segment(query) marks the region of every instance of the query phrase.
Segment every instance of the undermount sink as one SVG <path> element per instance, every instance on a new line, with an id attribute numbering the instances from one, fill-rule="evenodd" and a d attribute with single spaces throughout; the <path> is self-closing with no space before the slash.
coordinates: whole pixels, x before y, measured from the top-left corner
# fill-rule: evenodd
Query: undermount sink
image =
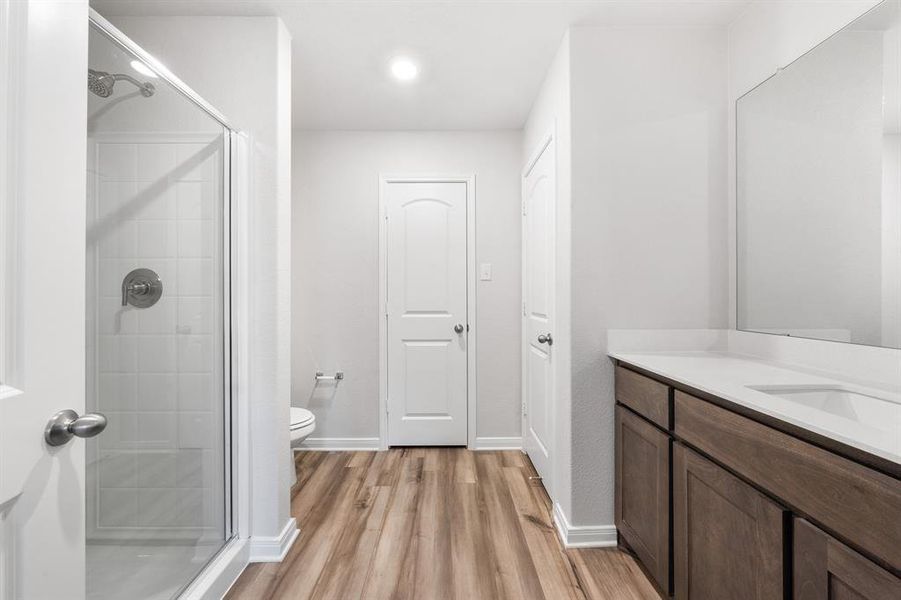
<path id="1" fill-rule="evenodd" d="M 852 391 L 840 386 L 802 385 L 749 385 L 748 388 L 840 417 L 890 432 L 901 432 L 901 404 L 887 399 Z"/>

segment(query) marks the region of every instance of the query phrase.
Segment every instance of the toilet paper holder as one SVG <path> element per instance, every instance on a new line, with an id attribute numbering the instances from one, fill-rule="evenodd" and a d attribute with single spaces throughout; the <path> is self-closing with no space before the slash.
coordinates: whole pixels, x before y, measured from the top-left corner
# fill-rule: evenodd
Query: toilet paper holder
<path id="1" fill-rule="evenodd" d="M 344 371 L 338 371 L 333 375 L 326 375 L 321 371 L 317 371 L 315 374 L 315 381 L 329 381 L 333 380 L 335 381 L 339 381 L 344 379 Z"/>

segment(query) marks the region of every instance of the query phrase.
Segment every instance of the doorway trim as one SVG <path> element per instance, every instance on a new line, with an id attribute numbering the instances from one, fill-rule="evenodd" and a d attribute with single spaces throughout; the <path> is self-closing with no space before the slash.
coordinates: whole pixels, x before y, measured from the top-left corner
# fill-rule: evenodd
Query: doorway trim
<path id="1" fill-rule="evenodd" d="M 477 405 L 477 314 L 476 221 L 475 217 L 476 201 L 476 175 L 387 174 L 381 173 L 379 178 L 378 218 L 379 222 L 379 246 L 378 250 L 379 282 L 379 450 L 388 450 L 388 382 L 387 275 L 387 185 L 394 183 L 466 183 L 466 262 L 467 328 L 467 448 L 476 449 Z"/>

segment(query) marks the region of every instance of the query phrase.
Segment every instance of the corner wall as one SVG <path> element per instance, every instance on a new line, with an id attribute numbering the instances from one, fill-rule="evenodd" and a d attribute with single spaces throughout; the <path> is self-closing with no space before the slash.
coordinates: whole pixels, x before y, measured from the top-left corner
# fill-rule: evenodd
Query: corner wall
<path id="1" fill-rule="evenodd" d="M 717 329 L 727 324 L 726 147 L 726 37 L 721 29 L 650 30 L 587 28 L 571 28 L 573 153 L 572 226 L 572 512 L 569 518 L 574 525 L 608 525 L 614 523 L 614 392 L 612 363 L 607 358 L 607 329 Z"/>
<path id="2" fill-rule="evenodd" d="M 249 375 L 252 457 L 252 535 L 256 538 L 277 538 L 289 519 L 289 489 L 294 477 L 289 448 L 290 360 L 290 232 L 291 98 L 290 37 L 282 21 L 275 17 L 177 17 L 111 17 L 111 22 L 158 59 L 250 137 L 251 149 L 249 225 L 250 315 L 251 323 Z"/>

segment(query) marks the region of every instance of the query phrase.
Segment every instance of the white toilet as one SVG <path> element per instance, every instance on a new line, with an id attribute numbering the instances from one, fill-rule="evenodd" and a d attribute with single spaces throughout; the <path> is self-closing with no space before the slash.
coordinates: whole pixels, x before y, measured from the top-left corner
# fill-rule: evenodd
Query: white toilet
<path id="1" fill-rule="evenodd" d="M 315 431 L 315 417 L 312 412 L 304 408 L 291 406 L 290 411 L 290 429 L 291 447 L 298 447 L 302 441 Z"/>

